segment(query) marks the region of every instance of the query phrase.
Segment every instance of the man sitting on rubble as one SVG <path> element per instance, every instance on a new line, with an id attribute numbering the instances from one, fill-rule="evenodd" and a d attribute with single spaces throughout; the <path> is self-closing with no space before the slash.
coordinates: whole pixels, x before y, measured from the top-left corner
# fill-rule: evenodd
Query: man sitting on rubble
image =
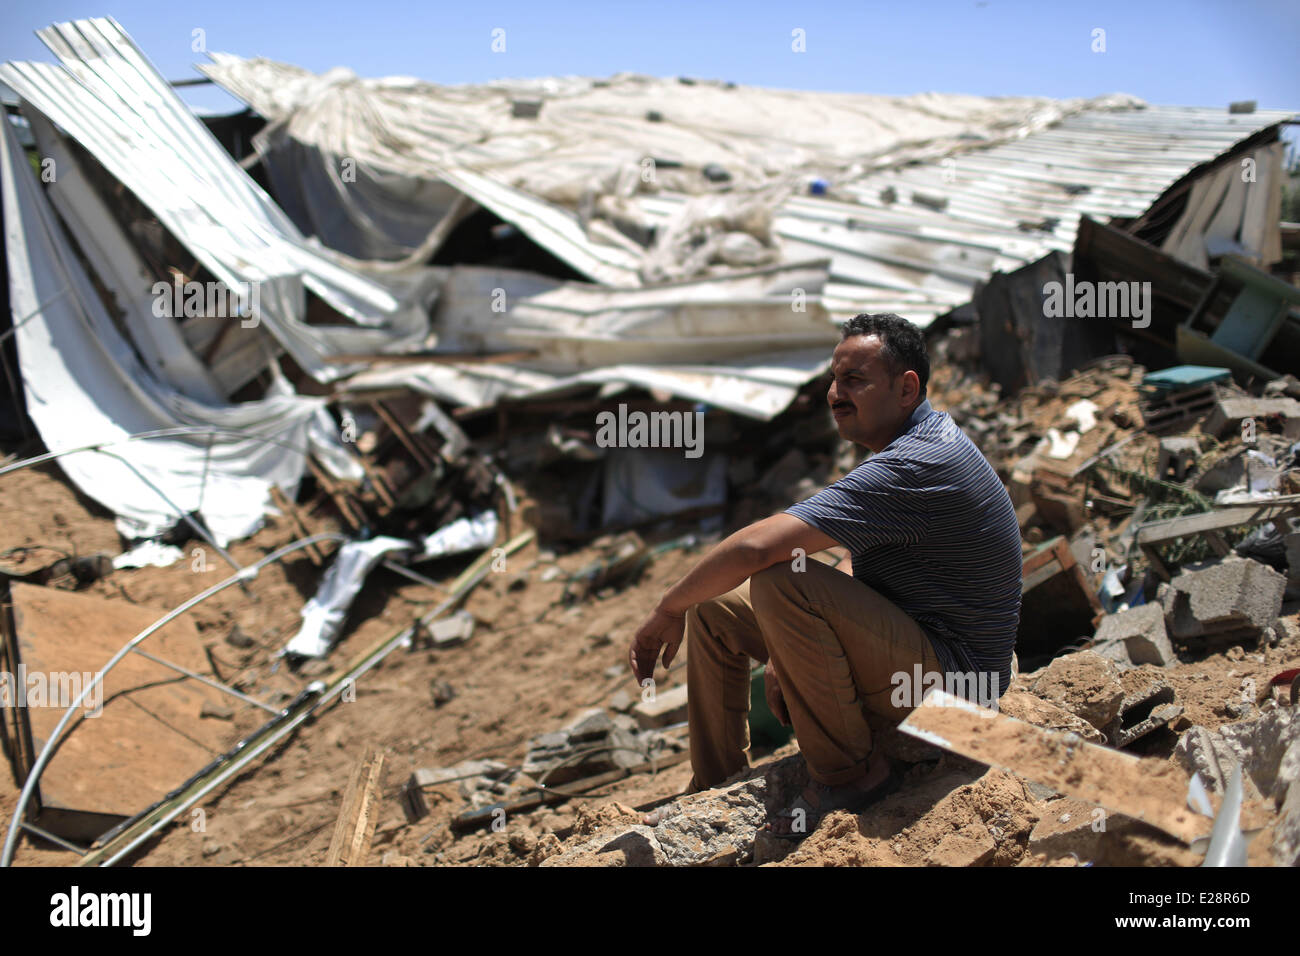
<path id="1" fill-rule="evenodd" d="M 801 838 L 831 809 L 859 810 L 897 788 L 898 778 L 867 727 L 867 711 L 899 722 L 921 701 L 915 678 L 925 673 L 925 687 L 978 688 L 991 706 L 1009 685 L 1021 594 L 1021 536 L 1009 494 L 982 454 L 946 414 L 932 409 L 926 397 L 929 363 L 920 329 L 898 316 L 861 314 L 847 322 L 833 354 L 828 402 L 840 435 L 874 453 L 838 482 L 786 511 L 754 523 L 727 537 L 666 593 L 632 638 L 629 661 L 639 683 L 651 678 L 661 649 L 666 667 L 689 637 L 688 690 L 692 791 L 714 787 L 748 766 L 750 658 L 766 663 L 766 700 L 778 720 L 793 727 L 813 781 L 791 810 L 769 821 L 774 834 Z M 850 553 L 837 567 L 806 557 L 838 545 Z"/>

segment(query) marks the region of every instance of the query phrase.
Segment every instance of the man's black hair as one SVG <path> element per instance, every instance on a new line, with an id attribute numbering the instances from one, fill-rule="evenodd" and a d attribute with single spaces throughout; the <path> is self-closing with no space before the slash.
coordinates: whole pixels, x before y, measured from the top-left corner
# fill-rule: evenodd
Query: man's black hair
<path id="1" fill-rule="evenodd" d="M 881 356 L 889 372 L 891 381 L 904 372 L 911 369 L 918 375 L 921 398 L 926 396 L 930 367 L 924 338 L 920 328 L 904 318 L 894 313 L 861 313 L 848 320 L 841 328 L 842 340 L 859 335 L 877 335 L 882 343 Z"/>

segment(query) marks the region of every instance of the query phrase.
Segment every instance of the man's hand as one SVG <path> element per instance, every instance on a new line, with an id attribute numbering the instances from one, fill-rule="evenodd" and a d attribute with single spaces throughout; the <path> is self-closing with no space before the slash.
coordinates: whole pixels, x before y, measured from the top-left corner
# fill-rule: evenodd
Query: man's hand
<path id="1" fill-rule="evenodd" d="M 638 684 L 648 678 L 652 678 L 660 649 L 664 649 L 663 665 L 666 669 L 673 660 L 684 637 L 684 615 L 676 615 L 657 606 L 643 622 L 633 636 L 629 649 L 629 662 Z"/>
<path id="2" fill-rule="evenodd" d="M 772 662 L 769 660 L 765 668 L 764 677 L 764 686 L 766 703 L 773 714 L 782 725 L 787 726 L 791 724 L 777 672 Z"/>

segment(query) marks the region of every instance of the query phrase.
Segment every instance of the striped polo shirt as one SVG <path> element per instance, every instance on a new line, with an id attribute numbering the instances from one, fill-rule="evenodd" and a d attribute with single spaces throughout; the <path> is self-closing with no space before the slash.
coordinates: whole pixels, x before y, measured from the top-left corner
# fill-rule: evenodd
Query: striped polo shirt
<path id="1" fill-rule="evenodd" d="M 915 409 L 904 433 L 831 486 L 786 510 L 851 550 L 854 575 L 902 609 L 926 631 L 945 672 L 998 674 L 998 695 L 1008 688 L 1021 603 L 1022 552 L 1019 525 L 1010 497 L 988 461 L 948 414 L 934 410 L 927 399 Z"/>

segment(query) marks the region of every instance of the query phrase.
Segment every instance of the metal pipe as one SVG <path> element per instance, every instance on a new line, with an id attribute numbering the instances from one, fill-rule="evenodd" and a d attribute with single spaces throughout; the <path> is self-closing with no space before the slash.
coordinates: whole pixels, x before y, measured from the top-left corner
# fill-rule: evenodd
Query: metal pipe
<path id="1" fill-rule="evenodd" d="M 175 511 L 182 520 L 189 524 L 193 531 L 218 552 L 238 573 L 243 569 L 226 550 L 216 543 L 210 532 L 172 500 L 130 462 L 116 453 L 102 450 L 100 453 L 118 460 L 128 468 L 169 506 Z M 240 579 L 241 588 L 247 593 L 247 585 Z"/>
<path id="2" fill-rule="evenodd" d="M 74 852 L 81 856 L 85 856 L 88 851 L 86 848 L 80 847 L 41 828 L 29 822 L 23 822 L 22 827 L 27 830 L 36 834 L 47 840 Z"/>
<path id="3" fill-rule="evenodd" d="M 305 456 L 309 453 L 309 448 L 296 446 L 277 438 L 257 435 L 249 435 L 247 431 L 213 426 L 177 426 L 171 428 L 133 434 L 122 438 L 46 453 L 0 467 L 0 478 L 11 472 L 71 454 L 88 451 L 99 451 L 105 448 L 134 441 L 187 436 L 207 433 L 237 435 L 246 440 L 250 439 L 278 445 Z"/>
<path id="4" fill-rule="evenodd" d="M 0 867 L 6 867 L 11 865 L 21 821 L 45 767 L 53 756 L 55 745 L 76 711 L 96 686 L 103 681 L 105 675 L 137 645 L 178 616 L 230 586 L 253 578 L 262 568 L 288 554 L 321 540 L 347 540 L 346 536 L 335 533 L 321 533 L 291 543 L 182 603 L 127 642 L 95 676 L 70 705 L 50 735 L 27 776 L 6 836 Z"/>
<path id="5" fill-rule="evenodd" d="M 161 658 L 135 647 L 132 652 L 160 665 L 176 671 L 248 703 L 274 714 L 280 711 L 276 708 L 257 700 L 229 686 L 213 680 L 168 660 Z"/>

